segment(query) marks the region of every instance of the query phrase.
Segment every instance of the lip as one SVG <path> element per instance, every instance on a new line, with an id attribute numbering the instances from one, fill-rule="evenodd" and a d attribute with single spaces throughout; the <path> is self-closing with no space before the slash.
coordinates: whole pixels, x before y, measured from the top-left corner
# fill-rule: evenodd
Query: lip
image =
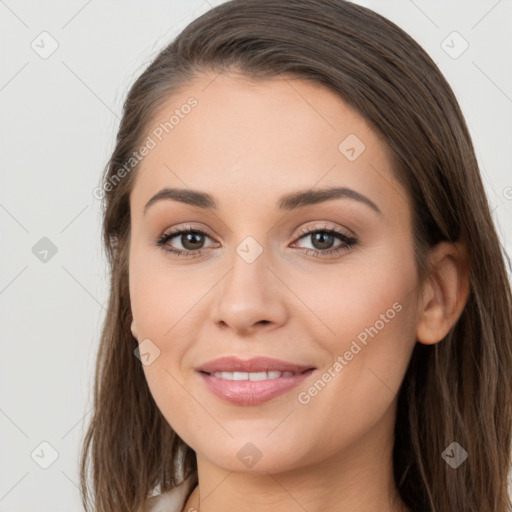
<path id="1" fill-rule="evenodd" d="M 277 359 L 262 356 L 244 360 L 234 356 L 225 356 L 210 361 L 195 369 L 198 371 L 207 373 L 222 372 L 232 372 L 236 371 L 241 372 L 288 371 L 295 373 L 301 373 L 314 367 L 311 365 L 304 365 L 296 364 Z"/>
<path id="2" fill-rule="evenodd" d="M 256 405 L 266 402 L 295 388 L 317 370 L 310 365 L 301 365 L 265 357 L 258 357 L 244 361 L 235 357 L 221 357 L 207 363 L 196 369 L 200 377 L 213 394 L 224 401 L 237 405 Z M 229 380 L 214 376 L 214 372 L 236 372 L 286 371 L 296 373 L 296 375 L 255 381 L 247 380 Z"/>

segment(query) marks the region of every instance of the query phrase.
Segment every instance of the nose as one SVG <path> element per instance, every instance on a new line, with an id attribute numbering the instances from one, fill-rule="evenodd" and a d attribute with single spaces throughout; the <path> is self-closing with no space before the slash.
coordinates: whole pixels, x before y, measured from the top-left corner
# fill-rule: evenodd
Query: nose
<path id="1" fill-rule="evenodd" d="M 215 302 L 212 309 L 213 321 L 223 329 L 231 328 L 239 336 L 245 336 L 262 329 L 270 329 L 277 328 L 286 322 L 288 311 L 286 304 L 286 298 L 290 293 L 274 270 L 269 267 L 269 261 L 264 250 L 258 258 L 251 262 L 247 261 L 237 253 L 234 254 L 232 267 L 216 287 Z"/>

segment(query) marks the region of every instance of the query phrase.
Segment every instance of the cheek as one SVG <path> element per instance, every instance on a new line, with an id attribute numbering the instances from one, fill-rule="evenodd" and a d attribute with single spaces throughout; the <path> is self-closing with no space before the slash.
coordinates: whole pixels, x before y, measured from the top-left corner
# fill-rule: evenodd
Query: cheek
<path id="1" fill-rule="evenodd" d="M 337 334 L 327 341 L 325 335 L 322 339 L 324 347 L 333 354 L 334 358 L 329 360 L 321 370 L 316 381 L 308 388 L 298 390 L 300 404 L 295 419 L 302 419 L 301 435 L 305 444 L 317 445 L 315 457 L 328 457 L 333 450 L 356 444 L 359 438 L 380 424 L 393 421 L 394 414 L 391 410 L 395 403 L 414 345 L 414 327 L 413 316 L 416 309 L 405 301 L 405 296 L 390 294 L 390 301 L 366 302 L 364 314 L 356 307 L 357 316 L 344 316 L 335 326 Z M 330 442 L 318 445 L 318 431 Z M 313 426 L 310 418 L 316 418 Z"/>
<path id="2" fill-rule="evenodd" d="M 175 317 L 180 309 L 180 304 L 183 300 L 180 283 L 176 279 L 172 279 L 169 271 L 162 267 L 162 258 L 159 254 L 160 248 L 146 248 L 142 242 L 137 242 L 138 245 L 131 248 L 129 268 L 129 282 L 131 309 L 141 338 L 147 338 L 164 339 L 176 321 Z"/>
<path id="3" fill-rule="evenodd" d="M 321 324 L 316 321 L 310 325 L 318 324 L 318 337 L 314 338 L 322 341 L 332 353 L 342 353 L 349 350 L 352 340 L 358 340 L 363 347 L 370 344 L 370 340 L 382 340 L 380 345 L 398 344 L 403 340 L 407 340 L 412 327 L 414 308 L 408 308 L 414 302 L 417 292 L 416 271 L 412 253 L 412 246 L 408 252 L 407 247 L 383 243 L 363 252 L 347 257 L 346 261 L 330 269 L 326 272 L 303 276 L 294 286 L 298 296 L 304 297 L 312 312 L 321 320 Z"/>
<path id="4" fill-rule="evenodd" d="M 378 421 L 393 403 L 402 382 L 415 342 L 416 288 L 416 274 L 413 260 L 390 249 L 383 252 L 375 265 L 358 266 L 359 272 L 347 273 L 344 279 L 339 278 L 335 284 L 330 281 L 325 293 L 330 297 L 331 301 L 320 301 L 323 307 L 318 309 L 329 328 L 329 333 L 317 336 L 316 340 L 332 355 L 332 359 L 328 361 L 313 389 L 306 389 L 302 399 L 312 416 L 318 418 L 325 416 L 324 410 L 331 410 L 328 420 L 322 426 L 328 437 L 350 439 L 359 432 L 365 431 Z"/>
<path id="5" fill-rule="evenodd" d="M 177 430 L 179 435 L 187 441 L 187 431 L 196 421 L 190 402 L 191 398 L 181 372 L 180 362 L 186 352 L 189 341 L 187 335 L 191 328 L 187 312 L 193 304 L 186 297 L 188 293 L 182 291 L 181 284 L 171 277 L 169 270 L 166 271 L 150 252 L 137 248 L 131 253 L 129 275 L 130 296 L 132 313 L 136 323 L 139 335 L 139 343 L 145 343 L 140 348 L 141 353 L 150 351 L 151 355 L 151 362 L 142 366 L 151 394 L 157 406 L 171 426 Z"/>
<path id="6" fill-rule="evenodd" d="M 131 310 L 137 327 L 139 343 L 144 343 L 153 356 L 151 364 L 143 365 L 144 373 L 157 404 L 176 403 L 187 398 L 181 395 L 183 382 L 181 362 L 192 341 L 198 308 L 193 307 L 205 292 L 190 286 L 192 275 L 188 275 L 186 271 L 182 272 L 170 271 L 165 265 L 165 260 L 160 253 L 158 248 L 145 248 L 141 242 L 130 254 L 129 273 L 129 283 Z"/>

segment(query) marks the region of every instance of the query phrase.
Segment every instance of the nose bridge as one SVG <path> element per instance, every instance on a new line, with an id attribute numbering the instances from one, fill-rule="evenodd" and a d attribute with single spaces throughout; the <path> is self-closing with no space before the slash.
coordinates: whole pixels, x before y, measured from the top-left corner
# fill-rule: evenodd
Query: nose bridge
<path id="1" fill-rule="evenodd" d="M 234 247 L 231 260 L 231 271 L 226 278 L 223 288 L 224 301 L 228 300 L 232 300 L 242 301 L 247 304 L 253 304 L 255 305 L 264 301 L 268 302 L 268 294 L 270 286 L 268 282 L 268 277 L 269 269 L 267 268 L 271 259 L 269 253 L 269 249 L 263 240 L 261 244 L 255 237 L 248 235 L 239 244 Z"/>
<path id="2" fill-rule="evenodd" d="M 247 235 L 239 244 L 235 246 L 232 255 L 230 270 L 220 284 L 218 293 L 216 297 L 215 322 L 221 321 L 237 329 L 248 329 L 257 322 L 274 323 L 282 321 L 285 310 L 282 293 L 279 289 L 282 285 L 270 269 L 273 259 L 268 245 L 265 240 L 259 241 L 253 236 Z M 257 238 L 263 238 L 265 234 L 259 234 Z"/>

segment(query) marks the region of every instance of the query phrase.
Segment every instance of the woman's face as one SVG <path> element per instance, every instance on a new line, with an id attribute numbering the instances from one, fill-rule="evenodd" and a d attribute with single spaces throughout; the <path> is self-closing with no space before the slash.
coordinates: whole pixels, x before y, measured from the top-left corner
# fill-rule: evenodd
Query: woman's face
<path id="1" fill-rule="evenodd" d="M 364 443 L 382 447 L 393 427 L 397 394 L 416 340 L 418 289 L 413 253 L 410 206 L 404 188 L 393 178 L 388 147 L 360 116 L 332 92 L 318 84 L 293 78 L 258 82 L 225 74 L 205 75 L 171 98 L 152 122 L 130 200 L 131 222 L 129 268 L 133 331 L 139 341 L 145 375 L 157 405 L 173 429 L 200 457 L 230 471 L 278 472 L 342 456 L 347 462 Z M 262 366 L 249 374 L 208 375 L 198 370 L 213 360 L 229 355 L 245 361 L 262 356 L 301 366 L 293 375 L 263 372 Z M 182 190 L 182 202 L 174 192 L 146 204 L 164 188 Z M 192 191 L 210 195 L 215 204 L 193 201 Z M 158 245 L 163 236 L 177 230 L 196 230 L 196 234 L 175 234 Z M 318 194 L 333 187 L 342 191 L 338 194 Z M 234 372 L 236 368 L 222 364 L 216 369 Z M 266 369 L 279 371 L 280 364 Z"/>

